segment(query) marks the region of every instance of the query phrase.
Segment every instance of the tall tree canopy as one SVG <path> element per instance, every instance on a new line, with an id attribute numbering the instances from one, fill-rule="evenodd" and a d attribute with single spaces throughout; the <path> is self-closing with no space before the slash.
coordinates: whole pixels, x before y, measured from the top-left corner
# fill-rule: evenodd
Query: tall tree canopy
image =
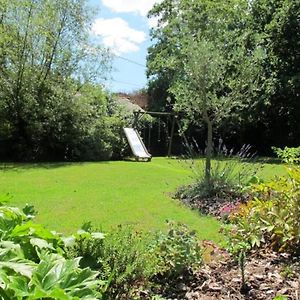
<path id="1" fill-rule="evenodd" d="M 98 121 L 100 115 L 104 116 L 106 112 L 106 97 L 97 84 L 106 76 L 109 69 L 109 54 L 105 49 L 94 45 L 89 41 L 89 25 L 91 21 L 91 15 L 85 0 L 0 0 L 0 116 L 1 120 L 0 131 L 0 137 L 8 154 L 15 158 L 25 159 L 74 158 L 79 145 L 91 132 L 93 124 Z"/>
<path id="2" fill-rule="evenodd" d="M 185 82 L 186 92 L 192 80 L 187 72 L 191 66 L 192 56 L 196 57 L 196 50 L 188 51 L 192 44 L 201 45 L 208 40 L 220 54 L 224 71 L 222 78 L 223 88 L 217 92 L 219 100 L 225 95 L 231 99 L 231 107 L 230 114 L 224 114 L 221 122 L 216 125 L 219 134 L 236 143 L 252 143 L 260 150 L 266 150 L 267 146 L 283 143 L 300 143 L 297 117 L 300 113 L 298 97 L 299 93 L 299 36 L 299 0 L 282 0 L 278 1 L 256 0 L 250 2 L 242 0 L 218 1 L 207 0 L 179 1 L 164 0 L 150 11 L 150 16 L 159 18 L 158 27 L 153 30 L 151 34 L 154 45 L 149 48 L 148 63 L 148 75 L 150 79 L 150 90 L 156 97 L 160 95 L 163 99 L 158 99 L 161 106 L 166 104 L 165 99 L 171 95 L 174 102 L 180 102 L 179 98 L 183 99 L 182 95 L 176 99 L 174 92 L 174 86 L 180 81 Z M 275 130 L 280 126 L 281 138 L 279 141 Z M 194 110 L 199 107 L 195 101 Z M 188 98 L 192 101 L 193 97 L 189 94 Z M 188 60 L 190 66 L 186 69 Z"/>

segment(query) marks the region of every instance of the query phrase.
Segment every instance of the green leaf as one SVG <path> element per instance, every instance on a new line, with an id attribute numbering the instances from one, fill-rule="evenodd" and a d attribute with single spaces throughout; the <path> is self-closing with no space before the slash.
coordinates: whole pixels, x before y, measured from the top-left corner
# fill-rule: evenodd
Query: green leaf
<path id="1" fill-rule="evenodd" d="M 53 246 L 51 244 L 44 240 L 39 238 L 31 238 L 30 241 L 30 243 L 34 246 L 38 247 L 40 249 L 48 249 L 55 250 Z"/>
<path id="2" fill-rule="evenodd" d="M 104 239 L 105 238 L 105 234 L 104 234 L 100 232 L 92 232 L 91 234 L 92 238 L 99 239 Z"/>
<path id="3" fill-rule="evenodd" d="M 18 273 L 29 278 L 33 277 L 32 276 L 32 274 L 35 268 L 35 264 L 33 262 L 29 261 L 20 260 L 15 262 L 14 261 L 2 262 L 0 262 L 0 267 L 10 269 L 17 273 Z"/>

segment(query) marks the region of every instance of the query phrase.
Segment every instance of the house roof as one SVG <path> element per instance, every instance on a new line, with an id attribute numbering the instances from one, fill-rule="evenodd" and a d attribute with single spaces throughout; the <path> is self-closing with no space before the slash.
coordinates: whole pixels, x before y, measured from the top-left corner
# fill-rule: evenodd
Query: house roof
<path id="1" fill-rule="evenodd" d="M 117 96 L 116 101 L 117 104 L 121 106 L 126 110 L 129 112 L 140 111 L 144 111 L 140 106 L 131 102 L 129 98 L 122 96 Z"/>

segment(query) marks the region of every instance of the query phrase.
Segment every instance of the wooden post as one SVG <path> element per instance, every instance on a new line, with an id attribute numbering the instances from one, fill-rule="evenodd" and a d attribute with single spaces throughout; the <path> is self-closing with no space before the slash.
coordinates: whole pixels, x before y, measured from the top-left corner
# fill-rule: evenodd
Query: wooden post
<path id="1" fill-rule="evenodd" d="M 137 129 L 137 127 L 139 116 L 139 111 L 134 111 L 133 114 L 134 112 L 134 117 L 133 128 L 136 129 Z"/>
<path id="2" fill-rule="evenodd" d="M 182 130 L 182 128 L 180 124 L 176 118 L 176 122 L 177 124 L 179 129 L 182 133 L 182 136 L 186 145 L 186 148 L 187 146 L 189 152 L 190 152 L 189 154 L 192 158 L 193 156 L 193 152 L 191 147 L 190 144 L 189 144 L 187 139 L 183 131 Z"/>
<path id="3" fill-rule="evenodd" d="M 176 115 L 173 115 L 172 124 L 170 138 L 168 148 L 168 152 L 167 156 L 169 157 L 171 156 L 172 144 L 174 135 L 175 121 Z"/>

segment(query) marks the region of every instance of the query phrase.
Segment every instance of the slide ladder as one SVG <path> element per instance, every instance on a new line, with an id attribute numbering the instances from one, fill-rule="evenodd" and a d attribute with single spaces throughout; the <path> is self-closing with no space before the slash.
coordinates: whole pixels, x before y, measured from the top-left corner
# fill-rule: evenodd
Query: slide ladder
<path id="1" fill-rule="evenodd" d="M 152 156 L 149 153 L 146 148 L 138 132 L 133 128 L 123 128 L 124 132 L 129 144 L 133 154 L 135 156 L 136 160 L 149 161 L 151 161 Z"/>

